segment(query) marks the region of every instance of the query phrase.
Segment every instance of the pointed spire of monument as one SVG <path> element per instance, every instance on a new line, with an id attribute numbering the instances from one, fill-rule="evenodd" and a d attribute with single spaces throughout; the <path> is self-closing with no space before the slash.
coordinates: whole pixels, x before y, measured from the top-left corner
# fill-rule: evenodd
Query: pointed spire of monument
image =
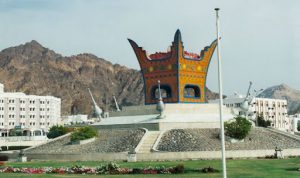
<path id="1" fill-rule="evenodd" d="M 178 43 L 177 44 L 182 41 L 181 33 L 179 29 L 177 29 L 177 30 L 174 37 L 174 43 Z"/>

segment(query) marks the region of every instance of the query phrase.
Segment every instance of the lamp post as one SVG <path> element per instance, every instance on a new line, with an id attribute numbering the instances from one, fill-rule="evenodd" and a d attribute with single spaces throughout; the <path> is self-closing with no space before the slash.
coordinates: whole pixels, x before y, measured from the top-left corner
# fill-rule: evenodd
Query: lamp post
<path id="1" fill-rule="evenodd" d="M 220 119 L 221 137 L 222 155 L 222 164 L 223 174 L 223 178 L 225 178 L 227 177 L 226 164 L 225 145 L 224 130 L 223 111 L 223 100 L 222 83 L 221 62 L 220 47 L 219 28 L 219 15 L 218 13 L 220 9 L 219 8 L 215 8 L 216 14 L 216 20 L 217 38 L 217 48 L 218 66 L 218 74 L 219 92 L 219 105 Z"/>

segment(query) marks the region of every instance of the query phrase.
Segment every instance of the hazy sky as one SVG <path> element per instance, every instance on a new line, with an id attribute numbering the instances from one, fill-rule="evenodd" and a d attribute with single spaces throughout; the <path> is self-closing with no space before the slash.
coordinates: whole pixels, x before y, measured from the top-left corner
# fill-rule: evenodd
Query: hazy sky
<path id="1" fill-rule="evenodd" d="M 185 50 L 198 53 L 204 46 L 208 45 L 216 38 L 215 13 L 213 9 L 217 7 L 221 8 L 220 14 L 221 26 L 221 50 L 223 65 L 223 86 L 225 95 L 231 94 L 235 91 L 245 93 L 247 89 L 249 81 L 253 81 L 253 86 L 258 89 L 285 83 L 296 89 L 300 89 L 300 10 L 300 1 L 292 0 L 225 0 L 210 0 L 204 1 L 195 0 L 87 0 L 0 0 L 0 50 L 27 42 L 35 39 L 44 46 L 54 50 L 62 55 L 67 56 L 85 52 L 94 54 L 100 57 L 132 68 L 140 69 L 134 53 L 126 38 L 131 38 L 150 53 L 158 51 L 165 51 L 171 45 L 176 29 L 181 29 Z M 217 76 L 217 59 L 215 54 L 209 69 L 207 86 L 214 91 L 218 91 Z"/>

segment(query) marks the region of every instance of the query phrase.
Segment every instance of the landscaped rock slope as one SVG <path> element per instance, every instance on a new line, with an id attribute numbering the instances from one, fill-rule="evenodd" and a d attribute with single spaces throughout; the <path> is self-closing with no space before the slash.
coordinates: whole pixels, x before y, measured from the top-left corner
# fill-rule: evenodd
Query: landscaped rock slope
<path id="1" fill-rule="evenodd" d="M 131 130 L 103 130 L 99 131 L 99 137 L 93 142 L 81 145 L 70 145 L 70 136 L 65 137 L 57 140 L 26 151 L 26 153 L 45 153 L 49 154 L 53 153 L 64 154 L 72 153 L 77 154 L 91 153 L 112 152 L 127 152 L 138 145 L 145 132 L 143 129 L 139 129 Z"/>
<path id="2" fill-rule="evenodd" d="M 220 138 L 218 140 L 219 129 L 176 129 L 168 131 L 164 134 L 158 146 L 158 150 L 163 151 L 175 152 L 188 151 L 212 151 L 221 150 Z M 286 136 L 272 132 L 264 128 L 252 128 L 249 134 L 245 139 L 244 142 L 235 143 L 231 143 L 226 141 L 226 150 L 243 150 L 266 149 L 274 149 L 276 146 L 283 149 L 290 148 L 300 148 L 300 142 Z"/>

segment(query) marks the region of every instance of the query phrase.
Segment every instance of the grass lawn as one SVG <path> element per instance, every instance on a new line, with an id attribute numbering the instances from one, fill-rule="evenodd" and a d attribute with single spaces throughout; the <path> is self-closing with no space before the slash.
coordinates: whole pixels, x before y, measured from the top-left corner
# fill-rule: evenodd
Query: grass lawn
<path id="1" fill-rule="evenodd" d="M 290 158 L 288 159 L 247 159 L 231 160 L 227 160 L 227 172 L 228 177 L 232 178 L 239 177 L 243 178 L 254 177 L 264 177 L 281 178 L 285 177 L 290 178 L 300 178 L 300 171 L 296 171 L 300 168 L 300 158 Z M 221 170 L 221 160 L 198 160 L 196 161 L 184 161 L 162 162 L 139 162 L 135 163 L 119 162 L 118 164 L 122 167 L 129 167 L 127 168 L 154 166 L 163 165 L 167 167 L 170 166 L 174 166 L 181 163 L 185 165 L 186 173 L 184 174 L 179 174 L 169 175 L 164 174 L 158 175 L 143 175 L 139 174 L 135 175 L 70 175 L 45 174 L 37 175 L 31 175 L 29 176 L 33 178 L 86 178 L 84 177 L 93 178 L 100 177 L 111 178 L 109 177 L 116 178 L 116 177 L 129 178 L 133 177 L 140 178 L 152 177 L 177 178 L 216 177 L 221 177 L 221 173 L 206 174 L 202 173 L 189 172 L 188 170 L 199 169 L 210 166 L 215 168 Z M 52 162 L 38 162 L 16 163 L 8 163 L 7 165 L 15 167 L 42 167 L 51 166 L 53 167 L 70 166 L 78 164 L 91 167 L 95 167 L 101 164 L 105 164 L 105 162 L 94 162 L 90 161 L 82 162 Z M 0 174 L 0 178 L 25 178 L 29 177 L 28 174 L 17 174 L 11 173 L 9 174 Z"/>

